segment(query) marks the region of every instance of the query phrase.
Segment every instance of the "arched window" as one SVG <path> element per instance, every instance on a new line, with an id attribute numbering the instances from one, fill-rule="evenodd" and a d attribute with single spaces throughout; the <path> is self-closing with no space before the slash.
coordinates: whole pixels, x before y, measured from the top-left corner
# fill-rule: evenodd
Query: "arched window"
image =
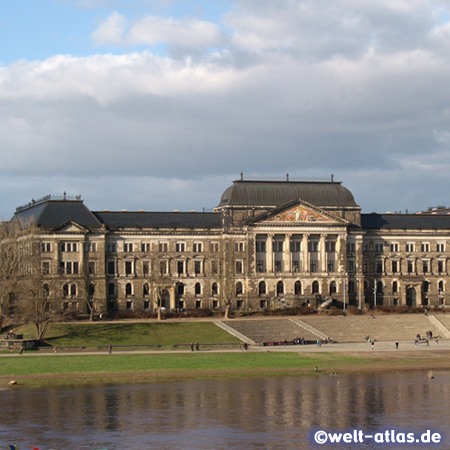
<path id="1" fill-rule="evenodd" d="M 113 283 L 109 283 L 108 286 L 108 295 L 111 296 L 115 296 L 115 284 Z"/>
<path id="2" fill-rule="evenodd" d="M 149 295 L 149 287 L 148 283 L 145 283 L 143 286 L 143 296 L 145 297 Z"/>
<path id="3" fill-rule="evenodd" d="M 337 291 L 336 282 L 334 281 L 333 280 L 330 284 L 329 290 L 330 294 L 336 293 Z"/>
<path id="4" fill-rule="evenodd" d="M 195 295 L 201 295 L 201 285 L 200 283 L 196 283 L 195 286 Z"/>
<path id="5" fill-rule="evenodd" d="M 319 292 L 319 285 L 318 281 L 314 281 L 312 285 L 312 293 L 314 294 L 318 294 Z"/>
<path id="6" fill-rule="evenodd" d="M 215 281 L 212 285 L 212 290 L 211 288 L 212 294 L 212 296 L 217 296 L 218 294 L 218 285 Z"/>
<path id="7" fill-rule="evenodd" d="M 423 284 L 423 289 L 424 293 L 428 293 L 429 291 L 429 283 L 428 281 L 424 281 Z"/>
<path id="8" fill-rule="evenodd" d="M 300 281 L 296 281 L 294 285 L 294 294 L 297 295 L 301 295 L 302 293 L 302 285 Z"/>
<path id="9" fill-rule="evenodd" d="M 438 285 L 438 287 L 439 293 L 445 292 L 444 291 L 444 282 L 442 281 L 440 281 Z"/>
<path id="10" fill-rule="evenodd" d="M 95 293 L 95 285 L 91 283 L 90 285 L 89 283 L 88 294 L 90 298 L 94 297 Z"/>
<path id="11" fill-rule="evenodd" d="M 177 295 L 181 296 L 184 295 L 185 289 L 185 285 L 182 283 L 178 283 L 177 286 Z"/>
<path id="12" fill-rule="evenodd" d="M 132 294 L 132 285 L 131 283 L 127 283 L 126 286 L 126 290 L 125 288 L 126 294 L 126 296 L 131 296 Z"/>
<path id="13" fill-rule="evenodd" d="M 284 293 L 284 283 L 281 281 L 280 280 L 277 284 L 276 288 L 277 296 L 283 295 Z"/>
<path id="14" fill-rule="evenodd" d="M 392 289 L 393 293 L 397 293 L 398 291 L 398 283 L 395 281 L 394 280 L 392 287 Z"/>
<path id="15" fill-rule="evenodd" d="M 258 289 L 259 296 L 265 295 L 266 293 L 266 283 L 263 281 L 262 280 L 259 284 Z"/>
<path id="16" fill-rule="evenodd" d="M 243 293 L 243 286 L 241 282 L 237 282 L 236 285 L 236 296 L 242 295 Z"/>
<path id="17" fill-rule="evenodd" d="M 63 287 L 63 297 L 66 298 L 69 296 L 69 286 L 68 284 L 64 284 Z"/>
<path id="18" fill-rule="evenodd" d="M 380 280 L 377 284 L 377 292 L 382 293 L 383 293 L 383 284 Z"/>

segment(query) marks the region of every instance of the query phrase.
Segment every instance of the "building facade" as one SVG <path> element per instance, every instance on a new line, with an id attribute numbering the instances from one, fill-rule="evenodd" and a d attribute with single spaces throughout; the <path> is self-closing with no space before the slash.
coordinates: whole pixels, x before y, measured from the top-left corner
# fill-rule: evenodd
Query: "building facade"
<path id="1" fill-rule="evenodd" d="M 350 191 L 337 181 L 270 181 L 244 180 L 242 176 L 224 192 L 214 212 L 130 212 L 90 211 L 80 197 L 47 197 L 18 208 L 13 220 L 33 220 L 38 226 L 42 275 L 50 291 L 49 298 L 62 302 L 64 308 L 86 313 L 86 297 L 94 300 L 96 312 L 119 311 L 152 311 L 156 308 L 154 285 L 164 283 L 163 307 L 170 309 L 203 309 L 222 310 L 229 302 L 232 309 L 259 310 L 308 305 L 324 307 L 332 302 L 340 307 L 373 305 L 448 306 L 448 261 L 450 254 L 450 217 L 445 214 L 363 214 Z"/>

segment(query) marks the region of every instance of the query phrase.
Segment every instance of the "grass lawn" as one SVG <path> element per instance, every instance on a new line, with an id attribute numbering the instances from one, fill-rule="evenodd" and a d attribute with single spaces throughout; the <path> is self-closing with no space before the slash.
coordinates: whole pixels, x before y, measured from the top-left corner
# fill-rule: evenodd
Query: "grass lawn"
<path id="1" fill-rule="evenodd" d="M 169 347 L 175 344 L 187 344 L 191 342 L 210 343 L 237 343 L 241 341 L 223 330 L 211 322 L 202 322 L 182 323 L 178 322 L 148 323 L 118 323 L 97 322 L 93 323 L 67 323 L 50 324 L 44 340 L 52 346 L 79 346 L 90 347 L 116 345 L 158 345 L 164 347 Z M 24 338 L 34 338 L 34 328 L 29 325 L 16 328 L 16 332 L 24 333 Z"/>
<path id="2" fill-rule="evenodd" d="M 27 354 L 20 357 L 2 358 L 0 366 L 0 384 L 5 384 L 12 379 L 19 380 L 19 385 L 38 386 L 58 383 L 73 384 L 95 381 L 105 381 L 122 383 L 132 381 L 155 381 L 193 378 L 198 379 L 279 375 L 292 375 L 302 373 L 315 373 L 314 367 L 318 366 L 320 371 L 334 371 L 347 366 L 363 366 L 371 362 L 358 357 L 323 354 L 300 355 L 296 353 L 272 352 L 251 353 L 245 351 L 228 353 L 189 352 L 178 354 L 139 354 L 69 355 L 39 355 Z"/>

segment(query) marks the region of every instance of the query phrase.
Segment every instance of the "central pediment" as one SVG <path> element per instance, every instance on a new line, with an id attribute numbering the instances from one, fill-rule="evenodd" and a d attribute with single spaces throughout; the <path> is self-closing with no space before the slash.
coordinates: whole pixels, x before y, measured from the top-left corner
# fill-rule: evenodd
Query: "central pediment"
<path id="1" fill-rule="evenodd" d="M 301 200 L 297 200 L 297 201 L 281 206 L 265 213 L 252 219 L 248 222 L 262 224 L 293 224 L 306 224 L 311 225 L 315 223 L 327 225 L 345 225 L 349 223 L 347 221 L 324 210 Z"/>

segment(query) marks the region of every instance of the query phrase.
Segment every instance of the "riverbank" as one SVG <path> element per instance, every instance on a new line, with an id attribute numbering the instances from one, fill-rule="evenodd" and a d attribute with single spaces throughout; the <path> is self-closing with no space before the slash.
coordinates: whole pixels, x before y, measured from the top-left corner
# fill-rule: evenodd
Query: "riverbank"
<path id="1" fill-rule="evenodd" d="M 450 349 L 422 348 L 415 351 L 405 350 L 375 351 L 366 346 L 366 351 L 352 349 L 350 345 L 347 350 L 334 351 L 331 344 L 327 349 L 321 348 L 314 350 L 311 345 L 307 352 L 299 348 L 260 348 L 248 351 L 234 350 L 187 352 L 157 352 L 145 351 L 112 353 L 103 352 L 80 354 L 81 353 L 34 354 L 14 355 L 2 357 L 0 368 L 0 387 L 7 388 L 10 381 L 16 381 L 15 389 L 46 387 L 58 385 L 76 385 L 92 383 L 131 384 L 196 379 L 218 379 L 310 375 L 328 375 L 336 373 L 356 373 L 380 371 L 439 370 L 450 370 Z"/>

